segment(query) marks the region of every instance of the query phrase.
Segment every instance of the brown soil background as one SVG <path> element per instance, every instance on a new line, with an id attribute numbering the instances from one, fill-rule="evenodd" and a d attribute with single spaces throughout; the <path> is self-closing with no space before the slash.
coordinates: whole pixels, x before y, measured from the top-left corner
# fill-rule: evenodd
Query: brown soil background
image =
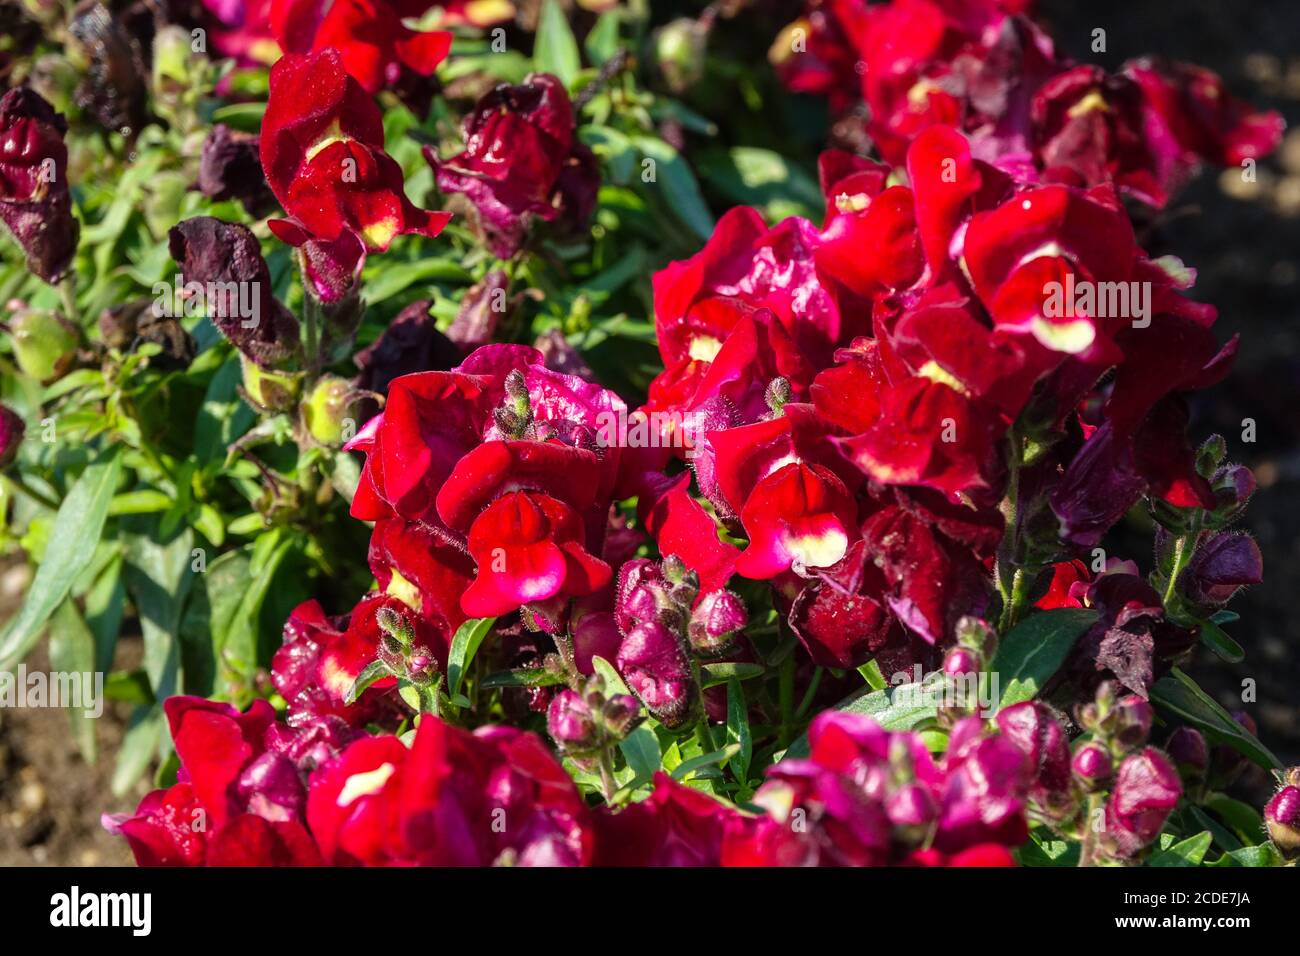
<path id="1" fill-rule="evenodd" d="M 1196 401 L 1193 428 L 1196 435 L 1218 430 L 1228 438 L 1232 457 L 1254 467 L 1261 486 L 1243 525 L 1257 537 L 1265 555 L 1266 581 L 1233 602 L 1242 619 L 1228 628 L 1247 651 L 1246 662 L 1233 666 L 1202 658 L 1191 670 L 1228 707 L 1241 707 L 1240 682 L 1249 677 L 1258 683 L 1258 702 L 1246 706 L 1258 720 L 1262 737 L 1285 761 L 1300 762 L 1300 624 L 1292 605 L 1300 595 L 1300 236 L 1300 6 L 1293 0 L 1093 0 L 1087 4 L 1045 0 L 1040 9 L 1062 48 L 1078 58 L 1114 68 L 1125 59 L 1151 52 L 1203 64 L 1221 73 L 1235 94 L 1282 111 L 1292 129 L 1278 155 L 1260 164 L 1257 183 L 1244 184 L 1238 171 L 1201 176 L 1156 229 L 1157 252 L 1173 252 L 1200 271 L 1196 295 L 1219 306 L 1222 336 L 1242 333 L 1238 367 L 1225 383 Z M 149 787 L 146 781 L 124 799 L 113 798 L 107 785 L 128 709 L 124 705 L 111 705 L 97 725 L 101 758 L 89 767 L 75 751 L 64 712 L 52 710 L 0 710 L 0 865 L 125 865 L 131 858 L 122 841 L 108 836 L 99 824 L 100 813 L 130 810 Z M 0 569 L 0 621 L 19 604 L 28 582 L 25 571 L 11 563 Z M 119 648 L 119 667 L 139 658 L 138 641 L 123 639 Z M 1107 30 L 1107 54 L 1090 53 L 1093 29 Z M 1148 543 L 1135 536 L 1130 556 L 1149 566 Z M 1240 442 L 1243 418 L 1257 421 L 1257 442 Z M 28 666 L 45 669 L 43 647 Z"/>

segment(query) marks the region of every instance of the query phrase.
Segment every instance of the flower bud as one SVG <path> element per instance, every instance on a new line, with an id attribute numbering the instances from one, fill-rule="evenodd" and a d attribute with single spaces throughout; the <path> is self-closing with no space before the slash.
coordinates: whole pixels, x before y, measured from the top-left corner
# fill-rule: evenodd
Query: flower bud
<path id="1" fill-rule="evenodd" d="M 611 697 L 606 701 L 602 709 L 602 719 L 609 733 L 617 739 L 621 739 L 631 731 L 638 721 L 640 710 L 640 703 L 633 695 L 619 694 Z"/>
<path id="2" fill-rule="evenodd" d="M 708 27 L 686 16 L 671 21 L 657 31 L 654 41 L 655 60 L 662 75 L 670 90 L 679 95 L 699 80 L 703 74 L 708 34 Z"/>
<path id="3" fill-rule="evenodd" d="M 241 353 L 240 357 L 243 376 L 243 387 L 250 401 L 263 411 L 272 413 L 287 411 L 292 408 L 300 392 L 304 375 L 299 372 L 281 372 L 265 368 Z"/>
<path id="4" fill-rule="evenodd" d="M 995 629 L 986 621 L 980 618 L 968 615 L 960 618 L 956 623 L 955 631 L 958 644 L 973 651 L 985 662 L 990 661 L 995 656 L 998 645 L 998 637 Z"/>
<path id="5" fill-rule="evenodd" d="M 78 330 L 57 313 L 20 307 L 14 313 L 9 322 L 15 359 L 22 372 L 43 383 L 55 380 L 66 372 L 74 359 L 78 340 Z"/>
<path id="6" fill-rule="evenodd" d="M 1285 787 L 1274 796 L 1265 807 L 1264 817 L 1270 838 L 1281 854 L 1287 859 L 1300 859 L 1300 787 L 1292 785 Z"/>
<path id="7" fill-rule="evenodd" d="M 1106 811 L 1106 839 L 1112 852 L 1120 858 L 1130 858 L 1156 839 L 1182 795 L 1182 784 L 1172 763 L 1158 750 L 1148 747 L 1124 759 L 1119 769 Z"/>
<path id="8" fill-rule="evenodd" d="M 15 459 L 25 434 L 25 424 L 22 418 L 7 406 L 0 403 L 0 470 L 8 467 Z"/>
<path id="9" fill-rule="evenodd" d="M 1153 709 L 1148 701 L 1131 693 L 1119 700 L 1114 711 L 1115 725 L 1114 733 L 1118 742 L 1126 748 L 1132 749 L 1145 743 L 1149 735 L 1154 717 Z"/>
<path id="10" fill-rule="evenodd" d="M 706 593 L 692 612 L 688 627 L 688 635 L 693 649 L 702 656 L 709 657 L 724 653 L 732 645 L 735 635 L 743 629 L 749 621 L 743 601 L 735 594 L 725 589 Z"/>
<path id="11" fill-rule="evenodd" d="M 617 626 L 625 635 L 638 623 L 656 620 L 661 602 L 659 596 L 667 590 L 661 567 L 650 559 L 635 559 L 625 563 L 620 571 L 615 610 Z"/>
<path id="12" fill-rule="evenodd" d="M 1175 730 L 1166 744 L 1166 751 L 1172 759 L 1183 777 L 1190 780 L 1203 778 L 1208 770 L 1210 754 L 1205 737 L 1197 730 L 1188 726 L 1182 726 Z"/>
<path id="13" fill-rule="evenodd" d="M 345 439 L 345 425 L 350 420 L 355 424 L 354 390 L 349 382 L 336 376 L 326 375 L 317 381 L 306 398 L 300 405 L 300 414 L 303 425 L 309 435 L 317 444 L 327 447 L 338 447 Z"/>
<path id="14" fill-rule="evenodd" d="M 1204 477 L 1209 478 L 1223 461 L 1227 453 L 1226 441 L 1221 435 L 1213 434 L 1201 445 L 1196 454 L 1195 463 L 1196 471 Z"/>
<path id="15" fill-rule="evenodd" d="M 617 658 L 618 670 L 630 688 L 653 715 L 669 729 L 677 729 L 689 724 L 698 712 L 699 693 L 689 660 L 678 636 L 656 622 L 639 623 L 628 633 L 620 648 Z"/>
<path id="16" fill-rule="evenodd" d="M 1190 562 L 1179 578 L 1180 588 L 1189 601 L 1198 606 L 1209 608 L 1224 606 L 1242 586 L 1258 584 L 1263 577 L 1262 558 L 1258 545 L 1249 535 L 1217 532 L 1201 542 Z"/>
<path id="17" fill-rule="evenodd" d="M 1075 752 L 1072 762 L 1073 775 L 1085 792 L 1095 792 L 1105 789 L 1113 774 L 1113 764 L 1109 753 L 1105 747 L 1095 742 L 1087 742 Z"/>
<path id="18" fill-rule="evenodd" d="M 576 755 L 587 755 L 599 749 L 601 741 L 599 732 L 588 704 L 578 693 L 566 688 L 559 691 L 551 701 L 547 711 L 547 726 L 548 732 L 559 748 L 565 752 Z"/>
<path id="19" fill-rule="evenodd" d="M 958 676 L 978 673 L 981 669 L 981 665 L 977 656 L 970 650 L 964 647 L 954 647 L 947 654 L 943 663 L 943 672 L 950 676 Z"/>
<path id="20" fill-rule="evenodd" d="M 782 415 L 784 406 L 790 402 L 792 397 L 792 391 L 790 383 L 786 378 L 778 376 L 771 381 L 765 390 L 764 398 L 767 405 L 774 415 Z"/>

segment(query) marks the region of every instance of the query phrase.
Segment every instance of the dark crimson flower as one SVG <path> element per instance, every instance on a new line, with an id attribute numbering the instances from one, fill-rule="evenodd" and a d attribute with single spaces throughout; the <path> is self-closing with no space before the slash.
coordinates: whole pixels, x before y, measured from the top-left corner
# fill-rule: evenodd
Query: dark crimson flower
<path id="1" fill-rule="evenodd" d="M 59 282 L 72 264 L 80 228 L 73 214 L 67 172 L 66 121 L 48 102 L 30 88 L 21 87 L 7 91 L 0 99 L 0 217 L 24 251 L 31 271 L 51 285 Z"/>
<path id="2" fill-rule="evenodd" d="M 1289 785 L 1281 789 L 1273 796 L 1265 807 L 1264 816 L 1269 835 L 1274 845 L 1286 859 L 1293 859 L 1300 855 L 1300 787 Z"/>
<path id="3" fill-rule="evenodd" d="M 370 567 L 380 589 L 395 597 L 443 634 L 453 634 L 466 617 L 460 606 L 460 598 L 474 577 L 474 564 L 461 547 L 428 525 L 396 518 L 377 520 L 369 544 L 368 558 Z"/>
<path id="4" fill-rule="evenodd" d="M 481 98 L 463 122 L 464 152 L 443 161 L 427 146 L 423 154 L 434 169 L 440 191 L 464 194 L 478 211 L 480 226 L 494 255 L 508 259 L 520 249 L 534 219 L 553 222 L 570 233 L 584 227 L 595 207 L 600 172 L 593 153 L 576 139 L 573 110 L 563 83 L 551 74 L 533 74 L 521 86 L 500 85 Z"/>
<path id="5" fill-rule="evenodd" d="M 1169 815 L 1176 806 L 1183 792 L 1182 784 L 1174 767 L 1160 751 L 1149 747 L 1126 758 L 1120 766 L 1106 811 L 1106 826 L 1103 838 L 1113 853 L 1121 858 L 1131 858 L 1156 839 Z"/>
<path id="6" fill-rule="evenodd" d="M 860 540 L 851 545 L 844 558 L 833 567 L 817 570 L 793 602 L 788 617 L 791 628 L 815 662 L 826 667 L 851 668 L 860 666 L 887 644 L 900 642 L 901 633 L 896 620 L 886 605 L 887 584 L 881 571 L 870 561 L 866 544 Z"/>
<path id="7" fill-rule="evenodd" d="M 356 353 L 353 360 L 359 371 L 356 383 L 362 388 L 385 395 L 392 381 L 401 376 L 420 372 L 450 369 L 460 361 L 460 353 L 451 340 L 437 329 L 435 321 L 429 313 L 430 300 L 419 300 L 403 308 L 374 343 Z"/>
<path id="8" fill-rule="evenodd" d="M 251 216 L 257 217 L 266 213 L 272 205 L 273 197 L 262 170 L 257 136 L 234 130 L 224 124 L 217 123 L 213 127 L 202 145 L 197 184 L 200 192 L 214 200 L 238 199 Z"/>
<path id="9" fill-rule="evenodd" d="M 1262 555 L 1253 538 L 1243 533 L 1211 533 L 1198 543 L 1193 557 L 1180 576 L 1179 585 L 1184 595 L 1194 604 L 1208 608 L 1224 606 L 1241 587 L 1260 583 L 1263 578 Z"/>
<path id="10" fill-rule="evenodd" d="M 612 573 L 608 565 L 586 551 L 583 545 L 584 529 L 578 514 L 566 504 L 543 494 L 519 491 L 505 494 L 488 505 L 474 521 L 468 533 L 468 550 L 478 565 L 477 576 L 461 598 L 462 609 L 472 617 L 496 617 L 513 611 L 524 605 L 561 596 L 583 596 L 599 590 L 610 581 Z"/>
<path id="11" fill-rule="evenodd" d="M 418 20 L 435 4 L 426 0 L 270 0 L 270 27 L 282 50 L 288 54 L 307 54 L 329 49 L 337 51 L 344 69 L 369 93 L 375 94 L 385 87 L 397 84 L 406 70 L 426 78 L 448 55 L 453 34 L 445 31 L 418 32 L 406 26 L 404 20 Z"/>
<path id="12" fill-rule="evenodd" d="M 593 864 L 597 866 L 717 866 L 721 865 L 723 837 L 728 825 L 741 818 L 736 811 L 708 795 L 675 782 L 666 773 L 655 774 L 653 791 L 646 800 L 629 805 L 616 812 L 601 812 L 596 819 L 596 852 Z"/>
<path id="13" fill-rule="evenodd" d="M 1221 78 L 1210 70 L 1184 63 L 1160 64 L 1146 58 L 1125 65 L 1124 72 L 1141 87 L 1147 106 L 1147 120 L 1155 129 L 1148 134 L 1170 152 L 1163 159 L 1169 165 L 1180 163 L 1193 170 L 1199 161 L 1221 166 L 1237 166 L 1245 159 L 1260 158 L 1273 151 L 1280 141 L 1284 125 L 1281 115 L 1273 111 L 1255 111 L 1241 101 L 1229 95 Z"/>
<path id="14" fill-rule="evenodd" d="M 568 775 L 535 735 L 502 726 L 483 727 L 471 734 L 426 714 L 421 720 L 410 750 L 393 736 L 361 739 L 311 775 L 307 820 L 327 864 L 480 866 L 503 863 L 530 866 L 584 865 L 592 861 L 594 838 L 589 812 Z"/>
<path id="15" fill-rule="evenodd" d="M 25 423 L 19 415 L 6 405 L 0 403 L 0 469 L 7 468 L 16 458 L 24 436 L 26 428 Z"/>
<path id="16" fill-rule="evenodd" d="M 292 220 L 272 223 L 272 231 L 292 245 L 316 244 L 307 255 L 319 254 L 343 272 L 367 251 L 384 251 L 398 234 L 437 235 L 450 216 L 415 208 L 405 196 L 401 169 L 383 149 L 382 117 L 376 104 L 345 70 L 339 53 L 331 47 L 308 55 L 286 54 L 271 69 L 269 97 L 259 142 L 262 164 L 271 189 Z"/>
<path id="17" fill-rule="evenodd" d="M 169 231 L 169 252 L 179 265 L 183 282 L 200 284 L 195 294 L 203 298 L 206 313 L 225 336 L 253 362 L 266 367 L 284 364 L 299 352 L 299 332 L 297 320 L 273 295 L 270 274 L 256 238 L 246 226 L 209 217 L 196 217 L 182 222 Z"/>

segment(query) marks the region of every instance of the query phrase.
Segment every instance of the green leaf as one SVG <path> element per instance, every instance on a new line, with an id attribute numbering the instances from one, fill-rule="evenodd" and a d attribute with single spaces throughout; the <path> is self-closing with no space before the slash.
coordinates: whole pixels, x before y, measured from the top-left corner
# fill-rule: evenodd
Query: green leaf
<path id="1" fill-rule="evenodd" d="M 665 193 L 664 200 L 671 212 L 702 239 L 708 239 L 713 233 L 714 219 L 705 201 L 695 176 L 687 162 L 671 145 L 656 137 L 643 135 L 632 137 L 633 144 L 644 156 L 654 162 L 654 179 L 646 185 L 661 184 Z"/>
<path id="2" fill-rule="evenodd" d="M 382 660 L 376 659 L 366 666 L 356 678 L 347 692 L 344 703 L 348 705 L 352 704 L 371 686 L 379 680 L 392 675 L 388 667 Z"/>
<path id="3" fill-rule="evenodd" d="M 1283 862 L 1276 850 L 1269 842 L 1256 846 L 1250 846 L 1227 852 L 1211 865 L 1217 867 L 1269 867 L 1280 866 Z"/>
<path id="4" fill-rule="evenodd" d="M 643 723 L 620 742 L 619 746 L 629 766 L 634 772 L 634 779 L 625 789 L 634 790 L 650 781 L 661 766 L 662 755 L 658 739 L 652 730 Z"/>
<path id="5" fill-rule="evenodd" d="M 631 694 L 631 692 L 614 666 L 604 658 L 598 655 L 593 655 L 592 664 L 594 672 L 603 678 L 605 686 L 606 696 L 618 694 Z"/>
<path id="6" fill-rule="evenodd" d="M 480 686 L 484 689 L 508 687 L 534 687 L 553 686 L 565 683 L 563 676 L 553 673 L 543 667 L 526 668 L 497 672 L 482 679 Z"/>
<path id="7" fill-rule="evenodd" d="M 160 491 L 149 489 L 143 489 L 116 495 L 111 500 L 108 513 L 111 516 L 152 513 L 163 511 L 172 506 L 174 498 Z"/>
<path id="8" fill-rule="evenodd" d="M 620 11 L 616 8 L 601 14 L 584 41 L 584 48 L 590 61 L 597 66 L 602 66 L 617 53 L 619 37 Z"/>
<path id="9" fill-rule="evenodd" d="M 1264 824 L 1262 816 L 1256 808 L 1244 802 L 1217 792 L 1206 796 L 1202 803 L 1204 807 L 1226 822 L 1243 842 L 1250 844 L 1259 842 L 1264 832 Z"/>
<path id="10" fill-rule="evenodd" d="M 1252 734 L 1235 721 L 1223 708 L 1201 690 L 1195 682 L 1178 668 L 1173 668 L 1170 673 L 1158 680 L 1151 690 L 1151 700 L 1155 705 L 1203 731 L 1211 742 L 1225 744 L 1232 747 L 1265 769 L 1281 769 L 1282 765 L 1278 758 Z"/>
<path id="11" fill-rule="evenodd" d="M 109 505 L 120 473 L 120 458 L 114 445 L 86 468 L 68 493 L 55 517 L 43 558 L 21 608 L 0 636 L 0 670 L 11 670 L 23 659 L 39 637 L 41 629 L 68 594 L 74 582 L 92 559 L 106 519 Z"/>
<path id="12" fill-rule="evenodd" d="M 937 715 L 937 701 L 922 683 L 915 682 L 873 691 L 865 688 L 840 702 L 834 709 L 838 711 L 872 717 L 885 729 L 895 731 L 914 730 Z M 806 757 L 810 751 L 806 733 L 793 743 L 786 751 L 782 759 Z"/>
<path id="13" fill-rule="evenodd" d="M 192 533 L 188 527 L 182 528 L 168 539 L 159 539 L 160 522 L 156 519 L 136 515 L 125 524 L 126 560 L 124 571 L 125 582 L 140 619 L 144 646 L 144 666 L 156 698 L 162 700 L 180 691 L 180 653 L 179 634 L 182 611 L 192 578 L 190 572 Z"/>
<path id="14" fill-rule="evenodd" d="M 678 763 L 672 770 L 670 776 L 677 781 L 681 781 L 696 771 L 710 766 L 722 764 L 740 754 L 741 748 L 739 744 L 733 743 L 718 750 L 696 756 Z"/>
<path id="15" fill-rule="evenodd" d="M 96 667 L 95 637 L 87 626 L 73 599 L 67 598 L 51 618 L 49 654 L 51 670 L 74 676 L 81 688 L 81 700 L 65 702 L 71 724 L 74 740 L 87 763 L 94 764 L 96 760 L 96 741 L 93 712 L 97 704 L 102 711 L 102 700 L 94 700 L 96 689 L 93 684 Z M 89 677 L 92 682 L 88 688 L 85 679 Z"/>
<path id="16" fill-rule="evenodd" d="M 545 0 L 539 17 L 534 46 L 534 63 L 538 71 L 555 74 L 567 87 L 575 80 L 581 68 L 580 54 L 576 40 L 563 11 L 554 0 Z"/>
<path id="17" fill-rule="evenodd" d="M 448 657 L 448 695 L 453 696 L 459 693 L 465 672 L 468 668 L 482 643 L 497 618 L 480 618 L 466 620 L 458 629 L 452 641 Z"/>
<path id="18" fill-rule="evenodd" d="M 1218 657 L 1229 663 L 1238 663 L 1245 659 L 1245 651 L 1239 644 L 1228 635 L 1213 621 L 1202 621 L 1199 626 L 1201 642 L 1211 649 Z"/>
<path id="19" fill-rule="evenodd" d="M 727 735 L 729 743 L 738 746 L 738 752 L 732 762 L 732 767 L 737 781 L 744 785 L 748 785 L 748 774 L 753 751 L 752 738 L 748 717 L 748 709 L 742 684 L 739 679 L 733 678 L 728 683 Z"/>
<path id="20" fill-rule="evenodd" d="M 1212 835 L 1208 830 L 1183 840 L 1166 849 L 1151 856 L 1146 864 L 1152 867 L 1193 867 L 1200 866 L 1213 840 Z"/>
<path id="21" fill-rule="evenodd" d="M 153 760 L 158 756 L 164 738 L 166 725 L 161 704 L 154 704 L 147 707 L 140 707 L 133 713 L 117 755 L 117 759 L 110 785 L 112 793 L 119 797 L 125 795 L 144 774 Z"/>
<path id="22" fill-rule="evenodd" d="M 734 680 L 745 681 L 766 673 L 767 669 L 762 664 L 737 662 L 721 662 L 701 665 L 702 687 L 707 688 Z"/>
<path id="23" fill-rule="evenodd" d="M 725 153 L 715 154 L 702 165 L 701 173 L 707 181 L 736 203 L 758 207 L 771 222 L 795 215 L 813 218 L 819 215 L 824 204 L 821 190 L 816 180 L 801 168 L 774 151 L 750 147 L 735 147 Z"/>
<path id="24" fill-rule="evenodd" d="M 1062 665 L 1076 642 L 1099 616 L 1095 610 L 1076 608 L 1061 608 L 1032 613 L 1002 638 L 989 671 L 1001 681 L 1003 689 L 998 709 L 1033 698 Z"/>

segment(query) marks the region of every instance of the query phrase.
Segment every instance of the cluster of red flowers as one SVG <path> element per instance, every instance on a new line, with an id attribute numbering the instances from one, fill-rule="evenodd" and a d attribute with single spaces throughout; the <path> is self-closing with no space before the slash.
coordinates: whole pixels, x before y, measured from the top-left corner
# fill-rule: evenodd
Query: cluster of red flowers
<path id="1" fill-rule="evenodd" d="M 589 809 L 564 770 L 534 735 L 505 727 L 458 730 L 434 715 L 455 632 L 469 619 L 496 619 L 496 641 L 553 641 L 568 689 L 532 688 L 557 745 L 575 759 L 627 731 L 639 703 L 667 729 L 689 726 L 717 708 L 700 681 L 701 660 L 753 661 L 737 576 L 765 595 L 816 665 L 936 670 L 971 619 L 1083 604 L 1102 612 L 1061 675 L 1087 697 L 1123 686 L 1139 695 L 1194 636 L 1168 618 L 1161 597 L 1123 564 L 1096 575 L 1076 560 L 1145 495 L 1166 527 L 1206 529 L 1175 584 L 1187 606 L 1214 608 L 1260 572 L 1251 540 L 1221 532 L 1254 489 L 1249 472 L 1187 442 L 1185 395 L 1221 379 L 1237 346 L 1216 341 L 1213 308 L 1189 300 L 1190 270 L 1140 249 L 1119 192 L 1161 203 L 1192 155 L 1226 161 L 1272 148 L 1276 124 L 1242 112 L 1202 75 L 1131 66 L 1118 79 L 1056 62 L 1044 37 L 1009 4 L 908 2 L 819 6 L 813 44 L 826 70 L 793 78 L 804 89 L 865 51 L 864 91 L 886 165 L 841 151 L 822 154 L 823 223 L 793 217 L 771 228 L 749 207 L 727 212 L 702 250 L 654 276 L 655 322 L 663 365 L 641 410 L 527 345 L 484 344 L 451 370 L 407 373 L 389 382 L 385 404 L 347 446 L 367 456 L 351 515 L 374 524 L 368 558 L 378 587 L 337 620 L 312 601 L 294 611 L 272 671 L 288 723 L 259 701 L 249 713 L 186 698 L 167 702 L 182 780 L 115 823 L 144 863 L 1003 863 L 1026 836 L 1026 813 L 1053 814 L 1101 770 L 1074 768 L 1058 718 L 1038 702 L 955 723 L 940 763 L 915 735 L 887 733 L 868 719 L 826 713 L 811 725 L 809 759 L 777 763 L 754 798 L 766 815 L 743 814 L 660 776 L 650 799 L 618 811 Z M 379 46 L 350 47 L 349 4 L 336 3 L 319 23 L 307 16 L 274 69 L 260 152 L 269 185 L 289 216 L 271 229 L 303 251 L 304 271 L 319 299 L 332 302 L 352 288 L 364 256 L 406 233 L 434 235 L 448 217 L 410 204 L 368 90 L 437 61 L 446 46 L 397 24 Z M 598 173 L 561 84 L 545 76 L 491 92 L 465 123 L 465 152 L 434 165 L 440 187 L 472 201 L 493 250 L 515 254 L 535 218 L 571 229 L 591 215 Z M 1182 790 L 1166 758 L 1127 739 L 1106 754 L 1122 760 L 1109 804 L 1121 858 L 1151 842 Z M 431 694 L 410 747 L 391 733 L 403 725 L 397 683 Z M 599 658 L 612 663 L 637 700 L 590 691 Z"/>
<path id="2" fill-rule="evenodd" d="M 1278 113 L 1255 111 L 1228 95 L 1218 75 L 1194 65 L 1139 59 L 1126 63 L 1114 75 L 1093 64 L 1076 64 L 1058 54 L 1050 37 L 1028 15 L 1033 0 L 894 0 L 876 5 L 865 0 L 810 0 L 804 17 L 789 25 L 772 47 L 772 57 L 787 84 L 795 91 L 827 95 L 837 113 L 862 101 L 867 109 L 866 131 L 888 163 L 901 163 L 911 142 L 930 126 L 949 126 L 969 134 L 974 155 L 1022 181 L 1060 182 L 1087 187 L 1108 183 L 1144 203 L 1161 208 L 1201 164 L 1229 166 L 1266 155 L 1277 146 L 1284 125 Z"/>

